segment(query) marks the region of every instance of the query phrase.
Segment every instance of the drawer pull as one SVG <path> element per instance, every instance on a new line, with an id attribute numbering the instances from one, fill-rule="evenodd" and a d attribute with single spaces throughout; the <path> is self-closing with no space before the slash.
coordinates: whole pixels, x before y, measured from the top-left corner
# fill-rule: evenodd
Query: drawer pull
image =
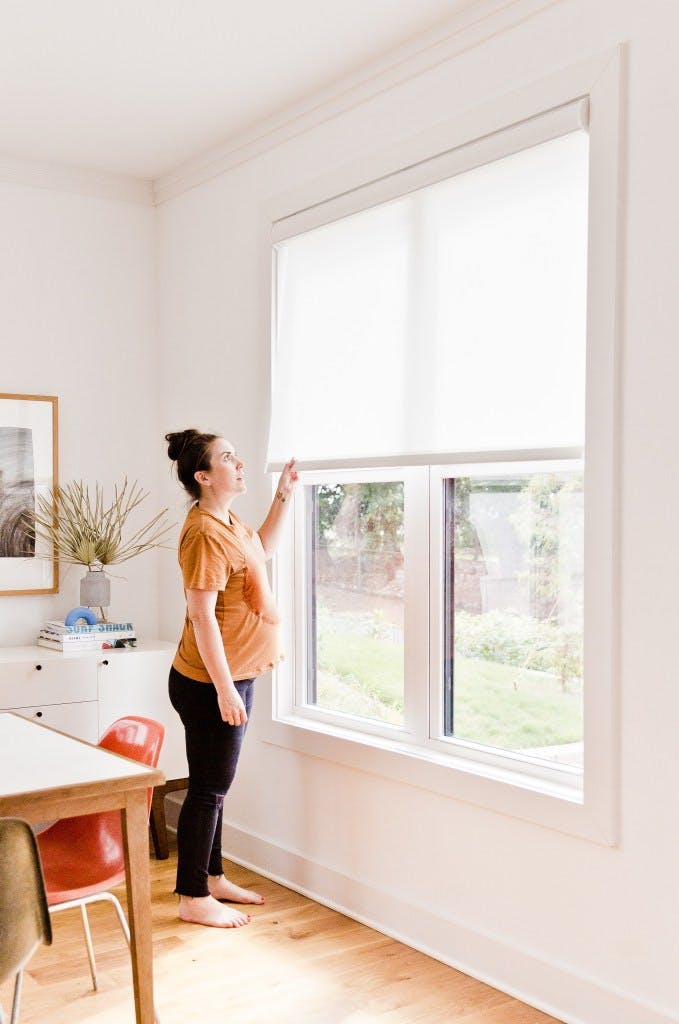
<path id="1" fill-rule="evenodd" d="M 35 716 L 39 718 L 43 716 L 43 712 L 41 711 L 37 711 Z"/>
<path id="2" fill-rule="evenodd" d="M 101 664 L 104 666 L 108 666 L 109 662 L 107 659 L 104 659 Z"/>
<path id="3" fill-rule="evenodd" d="M 41 664 L 37 664 L 35 667 L 37 671 L 41 671 L 42 670 L 42 666 Z"/>

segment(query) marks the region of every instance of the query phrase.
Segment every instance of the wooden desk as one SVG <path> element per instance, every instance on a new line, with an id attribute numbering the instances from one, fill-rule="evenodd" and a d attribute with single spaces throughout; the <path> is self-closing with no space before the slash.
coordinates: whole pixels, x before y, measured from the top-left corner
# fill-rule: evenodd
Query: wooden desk
<path id="1" fill-rule="evenodd" d="M 136 1018 L 137 1024 L 154 1024 L 153 993 L 151 915 L 146 789 L 165 782 L 162 771 L 144 766 L 11 713 L 0 713 L 0 815 L 21 817 L 33 822 L 119 808 L 121 812 L 126 871 L 128 913 L 131 936 L 131 952 Z"/>

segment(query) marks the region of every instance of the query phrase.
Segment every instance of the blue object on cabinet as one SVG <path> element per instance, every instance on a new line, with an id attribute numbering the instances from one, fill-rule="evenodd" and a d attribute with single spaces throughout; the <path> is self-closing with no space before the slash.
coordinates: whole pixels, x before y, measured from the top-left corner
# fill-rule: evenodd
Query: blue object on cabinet
<path id="1" fill-rule="evenodd" d="M 97 622 L 96 614 L 88 607 L 76 607 L 69 612 L 64 621 L 66 626 L 75 626 L 81 618 L 89 625 L 95 625 Z"/>

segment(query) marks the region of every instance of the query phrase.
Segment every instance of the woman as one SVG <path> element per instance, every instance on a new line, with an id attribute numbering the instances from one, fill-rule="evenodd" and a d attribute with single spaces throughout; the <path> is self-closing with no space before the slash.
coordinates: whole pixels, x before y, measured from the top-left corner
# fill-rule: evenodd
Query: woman
<path id="1" fill-rule="evenodd" d="M 166 435 L 169 458 L 176 462 L 179 480 L 194 501 L 181 531 L 178 551 L 188 609 L 169 681 L 170 698 L 185 727 L 189 785 L 177 827 L 178 861 L 176 892 L 180 895 L 179 916 L 183 920 L 216 927 L 237 927 L 249 923 L 250 915 L 224 906 L 222 902 L 263 903 L 262 896 L 231 883 L 223 874 L 221 856 L 222 805 L 234 775 L 251 708 L 255 676 L 274 667 L 282 656 L 277 613 L 264 562 L 276 549 L 288 503 L 297 479 L 293 459 L 285 466 L 266 519 L 256 533 L 230 511 L 234 498 L 246 492 L 244 465 L 231 444 L 222 437 L 191 429 Z"/>

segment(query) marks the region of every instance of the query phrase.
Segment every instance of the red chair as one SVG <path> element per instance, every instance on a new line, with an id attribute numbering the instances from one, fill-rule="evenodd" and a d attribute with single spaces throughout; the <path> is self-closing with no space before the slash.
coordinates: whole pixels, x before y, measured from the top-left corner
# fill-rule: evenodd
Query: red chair
<path id="1" fill-rule="evenodd" d="M 95 960 L 86 908 L 89 903 L 105 900 L 112 903 L 129 947 L 130 943 L 129 928 L 118 899 L 108 890 L 125 879 L 125 869 L 120 811 L 114 810 L 58 820 L 37 836 L 50 914 L 77 906 L 81 912 L 93 985 L 96 991 L 98 984 Z M 141 717 L 129 716 L 114 722 L 101 737 L 98 745 L 115 753 L 153 767 L 157 765 L 164 737 L 164 727 L 161 723 Z M 148 807 L 150 811 L 152 791 L 148 790 Z"/>

